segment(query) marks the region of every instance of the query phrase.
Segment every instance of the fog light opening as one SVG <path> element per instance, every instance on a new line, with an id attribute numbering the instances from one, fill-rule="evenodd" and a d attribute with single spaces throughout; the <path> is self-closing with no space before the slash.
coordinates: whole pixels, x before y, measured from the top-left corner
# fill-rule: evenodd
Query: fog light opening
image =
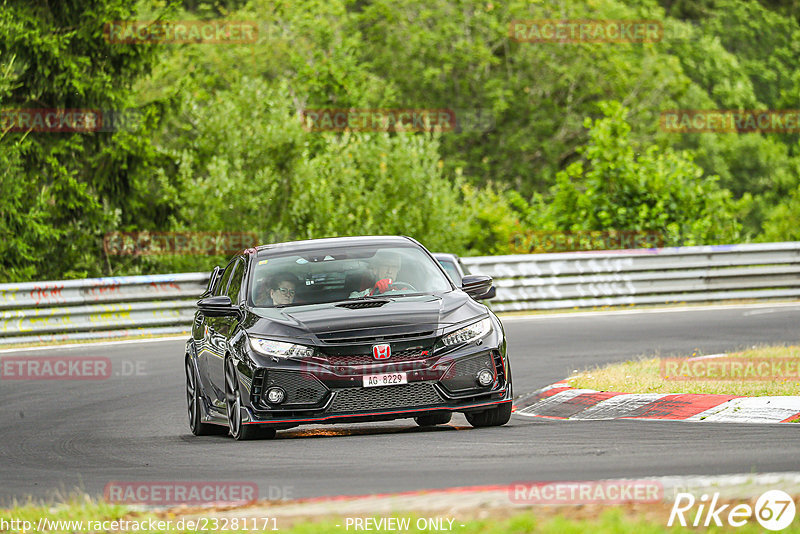
<path id="1" fill-rule="evenodd" d="M 491 385 L 494 380 L 494 373 L 487 369 L 483 369 L 478 372 L 476 377 L 477 383 L 481 386 L 485 387 Z"/>
<path id="2" fill-rule="evenodd" d="M 270 404 L 278 404 L 282 403 L 285 399 L 286 395 L 284 390 L 279 387 L 273 387 L 267 390 L 267 399 Z"/>

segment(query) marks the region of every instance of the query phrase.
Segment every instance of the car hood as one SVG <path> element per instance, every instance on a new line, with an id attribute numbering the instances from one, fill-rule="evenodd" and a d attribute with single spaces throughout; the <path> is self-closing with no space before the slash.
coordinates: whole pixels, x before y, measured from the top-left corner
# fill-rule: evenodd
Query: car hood
<path id="1" fill-rule="evenodd" d="M 486 314 L 486 308 L 460 291 L 452 291 L 443 294 L 388 298 L 382 306 L 360 308 L 342 306 L 372 302 L 359 300 L 326 304 L 305 305 L 280 308 L 259 308 L 253 310 L 248 318 L 249 325 L 245 325 L 249 335 L 307 339 L 316 342 L 353 342 L 390 336 L 429 335 L 453 325 L 476 319 Z"/>

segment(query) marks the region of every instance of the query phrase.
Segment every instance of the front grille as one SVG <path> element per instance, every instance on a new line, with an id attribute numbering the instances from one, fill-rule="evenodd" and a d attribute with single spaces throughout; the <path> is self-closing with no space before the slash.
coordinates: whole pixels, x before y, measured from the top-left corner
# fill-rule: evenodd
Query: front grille
<path id="1" fill-rule="evenodd" d="M 315 377 L 310 373 L 278 370 L 272 370 L 267 373 L 266 382 L 263 387 L 263 393 L 272 386 L 279 386 L 286 391 L 286 400 L 281 404 L 276 406 L 282 406 L 294 404 L 318 404 L 324 399 L 328 389 Z"/>
<path id="2" fill-rule="evenodd" d="M 491 353 L 486 353 L 457 360 L 452 364 L 442 378 L 442 383 L 449 391 L 454 392 L 471 389 L 483 389 L 476 383 L 476 375 L 480 370 L 485 368 L 490 370 L 494 370 L 494 363 Z"/>
<path id="3" fill-rule="evenodd" d="M 431 350 L 426 350 L 417 349 L 413 350 L 407 350 L 392 352 L 391 357 L 385 360 L 376 360 L 371 353 L 365 354 L 325 355 L 329 364 L 336 366 L 366 365 L 395 363 L 422 360 L 431 357 Z"/>
<path id="4" fill-rule="evenodd" d="M 367 388 L 349 388 L 337 390 L 330 411 L 335 413 L 344 412 L 371 411 L 397 408 L 418 407 L 441 404 L 443 401 L 431 382 L 418 382 L 409 384 Z"/>

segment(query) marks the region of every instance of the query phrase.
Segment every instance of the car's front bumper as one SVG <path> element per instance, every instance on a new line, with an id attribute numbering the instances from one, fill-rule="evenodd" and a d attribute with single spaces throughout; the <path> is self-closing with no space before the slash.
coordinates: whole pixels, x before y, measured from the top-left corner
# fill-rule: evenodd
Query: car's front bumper
<path id="1" fill-rule="evenodd" d="M 511 388 L 507 359 L 498 348 L 475 347 L 474 350 L 416 361 L 396 362 L 387 365 L 345 366 L 306 364 L 283 362 L 255 371 L 251 383 L 245 384 L 249 401 L 244 423 L 282 425 L 295 424 L 371 421 L 414 417 L 437 411 L 466 412 L 483 410 L 511 401 Z M 406 373 L 408 384 L 368 387 L 363 386 L 364 375 L 399 372 Z M 273 406 L 264 398 L 270 387 L 280 387 L 287 393 L 287 402 Z M 476 372 L 489 367 L 494 373 L 494 381 L 490 386 L 482 387 L 475 382 Z"/>
<path id="2" fill-rule="evenodd" d="M 248 409 L 249 417 L 244 424 L 294 425 L 300 424 L 358 422 L 378 421 L 421 416 L 434 412 L 448 411 L 453 412 L 464 412 L 481 411 L 504 403 L 511 402 L 510 391 L 500 393 L 501 399 L 455 404 L 444 403 L 436 405 L 407 407 L 400 407 L 378 410 L 370 410 L 347 413 L 320 413 L 316 415 L 312 412 L 305 416 L 297 414 L 290 416 L 282 416 L 278 414 L 272 414 L 263 418 L 261 413 Z M 400 388 L 404 386 L 386 386 Z"/>

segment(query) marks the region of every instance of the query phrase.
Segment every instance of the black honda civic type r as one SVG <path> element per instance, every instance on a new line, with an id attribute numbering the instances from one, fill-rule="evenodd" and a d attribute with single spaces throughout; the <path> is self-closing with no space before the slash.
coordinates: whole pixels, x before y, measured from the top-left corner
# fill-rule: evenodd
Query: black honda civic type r
<path id="1" fill-rule="evenodd" d="M 245 250 L 233 257 L 224 269 L 217 267 L 211 275 L 207 289 L 199 302 L 185 356 L 186 389 L 190 427 L 194 435 L 229 433 L 237 440 L 275 437 L 276 431 L 304 424 L 344 423 L 413 418 L 420 427 L 448 423 L 453 412 L 462 412 L 473 427 L 498 426 L 509 421 L 512 408 L 511 372 L 503 328 L 497 317 L 476 299 L 487 294 L 493 285 L 490 276 L 466 275 L 457 288 L 424 246 L 408 237 L 346 237 L 273 244 Z"/>

